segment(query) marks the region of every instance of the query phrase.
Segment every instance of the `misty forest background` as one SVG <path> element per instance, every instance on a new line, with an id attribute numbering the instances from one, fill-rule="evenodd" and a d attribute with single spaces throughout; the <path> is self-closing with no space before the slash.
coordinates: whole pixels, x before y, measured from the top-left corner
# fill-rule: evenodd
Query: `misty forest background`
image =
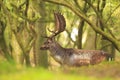
<path id="1" fill-rule="evenodd" d="M 3 65 L 8 62 L 8 63 L 17 65 L 21 66 L 38 67 L 42 67 L 47 68 L 50 66 L 59 66 L 59 64 L 54 61 L 49 55 L 49 52 L 40 50 L 40 46 L 43 44 L 46 39 L 41 36 L 46 35 L 50 35 L 50 33 L 46 30 L 49 28 L 53 31 L 55 26 L 54 22 L 54 18 L 53 11 L 61 12 L 64 16 L 66 21 L 66 30 L 56 37 L 56 39 L 63 47 L 68 48 L 74 48 L 88 50 L 103 50 L 110 53 L 113 61 L 111 65 L 115 66 L 114 65 L 115 62 L 119 63 L 120 61 L 120 8 L 120 0 L 0 0 L 0 63 Z M 106 63 L 102 63 L 105 65 L 110 64 Z M 107 67 L 104 68 L 107 69 Z"/>

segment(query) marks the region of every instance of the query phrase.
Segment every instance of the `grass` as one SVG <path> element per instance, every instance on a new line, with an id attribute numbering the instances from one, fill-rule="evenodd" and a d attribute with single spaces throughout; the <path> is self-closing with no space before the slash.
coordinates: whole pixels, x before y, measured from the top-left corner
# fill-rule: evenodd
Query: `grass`
<path id="1" fill-rule="evenodd" d="M 10 64 L 6 62 L 1 62 L 0 65 L 0 80 L 119 80 L 120 76 L 120 62 L 107 62 L 92 66 L 87 66 L 87 67 L 85 66 L 77 68 L 74 67 L 70 68 L 67 67 L 54 69 L 50 70 L 41 68 L 33 68 L 19 67 L 14 64 Z"/>

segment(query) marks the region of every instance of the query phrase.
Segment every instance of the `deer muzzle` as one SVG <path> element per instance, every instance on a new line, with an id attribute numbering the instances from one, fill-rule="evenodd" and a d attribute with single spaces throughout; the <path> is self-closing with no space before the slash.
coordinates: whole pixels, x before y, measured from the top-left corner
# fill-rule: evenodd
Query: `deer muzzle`
<path id="1" fill-rule="evenodd" d="M 40 47 L 40 50 L 48 50 L 50 48 L 44 45 Z"/>

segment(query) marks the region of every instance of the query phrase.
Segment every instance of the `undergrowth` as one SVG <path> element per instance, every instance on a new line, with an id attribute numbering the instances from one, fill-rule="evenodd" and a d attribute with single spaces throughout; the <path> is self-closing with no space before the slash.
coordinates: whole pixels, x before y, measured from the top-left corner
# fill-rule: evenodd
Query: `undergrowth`
<path id="1" fill-rule="evenodd" d="M 18 67 L 18 65 L 12 64 L 10 64 L 6 62 L 0 62 L 0 80 L 119 80 L 120 76 L 120 72 L 119 65 L 120 67 L 120 62 L 106 62 L 96 65 L 89 66 L 77 67 L 78 68 L 74 67 L 62 67 L 58 68 L 58 67 L 55 69 L 48 69 L 38 68 Z"/>

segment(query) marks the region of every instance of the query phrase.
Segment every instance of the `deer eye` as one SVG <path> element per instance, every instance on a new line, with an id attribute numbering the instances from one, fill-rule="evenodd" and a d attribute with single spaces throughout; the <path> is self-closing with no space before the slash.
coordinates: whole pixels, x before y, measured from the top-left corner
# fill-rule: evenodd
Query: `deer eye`
<path id="1" fill-rule="evenodd" d="M 46 44 L 51 43 L 47 41 L 47 42 L 44 43 Z"/>
<path id="2" fill-rule="evenodd" d="M 49 44 L 51 41 L 48 40 L 46 43 L 47 44 Z"/>
<path id="3" fill-rule="evenodd" d="M 46 43 L 51 43 L 49 41 Z"/>

